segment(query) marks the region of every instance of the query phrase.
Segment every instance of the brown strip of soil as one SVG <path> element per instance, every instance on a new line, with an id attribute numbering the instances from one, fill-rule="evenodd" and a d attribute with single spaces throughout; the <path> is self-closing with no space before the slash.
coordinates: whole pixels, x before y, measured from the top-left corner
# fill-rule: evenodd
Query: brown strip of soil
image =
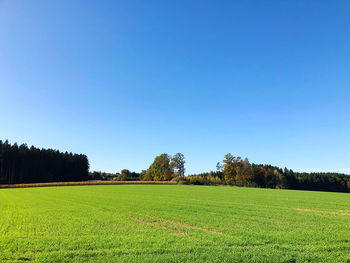
<path id="1" fill-rule="evenodd" d="M 181 227 L 194 229 L 206 232 L 211 233 L 223 235 L 225 233 L 214 230 L 205 228 L 204 228 L 197 226 L 190 225 L 183 223 L 171 220 L 164 219 L 159 217 L 152 216 L 148 216 L 148 217 L 160 220 L 161 221 L 162 221 L 175 226 L 181 226 Z"/>
<path id="2" fill-rule="evenodd" d="M 161 225 L 151 222 L 141 219 L 132 217 L 130 217 L 131 219 L 141 223 L 153 226 L 159 228 L 174 232 L 174 233 L 182 235 L 185 235 L 186 233 L 177 229 L 170 228 L 166 226 Z"/>
<path id="3" fill-rule="evenodd" d="M 71 186 L 92 185 L 115 185 L 136 184 L 143 184 L 164 185 L 175 185 L 176 183 L 177 182 L 167 181 L 83 181 L 81 182 L 60 182 L 40 183 L 18 184 L 14 184 L 0 185 L 0 188 L 22 188 L 39 187 L 43 187 L 62 186 Z"/>

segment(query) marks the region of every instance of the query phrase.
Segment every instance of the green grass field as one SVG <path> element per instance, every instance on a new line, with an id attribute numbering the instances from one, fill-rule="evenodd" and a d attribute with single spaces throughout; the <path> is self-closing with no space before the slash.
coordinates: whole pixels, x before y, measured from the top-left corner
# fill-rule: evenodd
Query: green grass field
<path id="1" fill-rule="evenodd" d="M 214 262 L 350 262 L 350 194 L 228 187 L 169 185 L 111 185 L 109 186 L 75 186 L 0 190 L 0 261 L 14 262 L 19 261 L 60 262 Z"/>

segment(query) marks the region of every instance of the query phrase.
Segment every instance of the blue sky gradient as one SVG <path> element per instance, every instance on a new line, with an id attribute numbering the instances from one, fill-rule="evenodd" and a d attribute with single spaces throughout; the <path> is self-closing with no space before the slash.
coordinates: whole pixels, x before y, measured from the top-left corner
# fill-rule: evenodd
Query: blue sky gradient
<path id="1" fill-rule="evenodd" d="M 350 173 L 350 1 L 62 1 L 32 1 L 2 0 L 0 4 L 0 139 L 42 147 L 88 154 L 91 170 L 115 172 L 125 168 L 137 171 L 147 168 L 156 155 L 165 152 L 171 154 L 182 152 L 186 157 L 188 174 L 216 169 L 215 165 L 227 152 L 249 158 L 251 162 L 272 164 L 298 171 L 332 171 Z"/>

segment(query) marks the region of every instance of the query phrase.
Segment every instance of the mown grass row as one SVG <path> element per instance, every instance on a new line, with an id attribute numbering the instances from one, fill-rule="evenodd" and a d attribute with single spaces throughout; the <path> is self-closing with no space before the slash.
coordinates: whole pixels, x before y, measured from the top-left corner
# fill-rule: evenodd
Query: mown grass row
<path id="1" fill-rule="evenodd" d="M 143 184 L 162 185 L 175 185 L 176 183 L 177 182 L 167 181 L 84 181 L 80 182 L 62 182 L 40 183 L 18 184 L 12 184 L 0 185 L 0 188 L 21 188 L 42 187 L 63 186 L 72 186 L 91 185 L 117 185 L 136 184 L 140 184 L 145 185 Z"/>

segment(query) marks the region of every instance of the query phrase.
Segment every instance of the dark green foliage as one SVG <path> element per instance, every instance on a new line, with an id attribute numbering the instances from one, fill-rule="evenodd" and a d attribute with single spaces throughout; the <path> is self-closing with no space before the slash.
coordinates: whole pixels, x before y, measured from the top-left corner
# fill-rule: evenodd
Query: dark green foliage
<path id="1" fill-rule="evenodd" d="M 123 169 L 120 173 L 108 173 L 99 171 L 95 171 L 89 174 L 91 180 L 97 180 L 124 181 L 139 181 L 140 179 L 140 173 L 135 172 L 131 172 L 127 169 Z"/>
<path id="2" fill-rule="evenodd" d="M 295 173 L 296 183 L 296 187 L 292 189 L 296 189 L 314 190 L 321 191 L 334 191 L 339 192 L 337 191 L 344 192 L 349 191 L 348 184 L 350 181 L 350 177 L 349 175 L 334 173 Z"/>
<path id="3" fill-rule="evenodd" d="M 23 144 L 18 147 L 16 143 L 12 145 L 7 141 L 3 142 L 0 139 L 0 184 L 36 183 L 38 182 L 81 181 L 88 180 L 89 163 L 86 155 L 80 154 L 64 153 L 51 149 L 40 149 L 33 147 L 28 148 L 27 144 Z"/>
<path id="4" fill-rule="evenodd" d="M 223 173 L 220 171 L 212 171 L 208 173 L 203 173 L 195 175 L 190 175 L 183 178 L 179 179 L 179 183 L 184 184 L 204 185 L 224 185 L 225 181 Z"/>

